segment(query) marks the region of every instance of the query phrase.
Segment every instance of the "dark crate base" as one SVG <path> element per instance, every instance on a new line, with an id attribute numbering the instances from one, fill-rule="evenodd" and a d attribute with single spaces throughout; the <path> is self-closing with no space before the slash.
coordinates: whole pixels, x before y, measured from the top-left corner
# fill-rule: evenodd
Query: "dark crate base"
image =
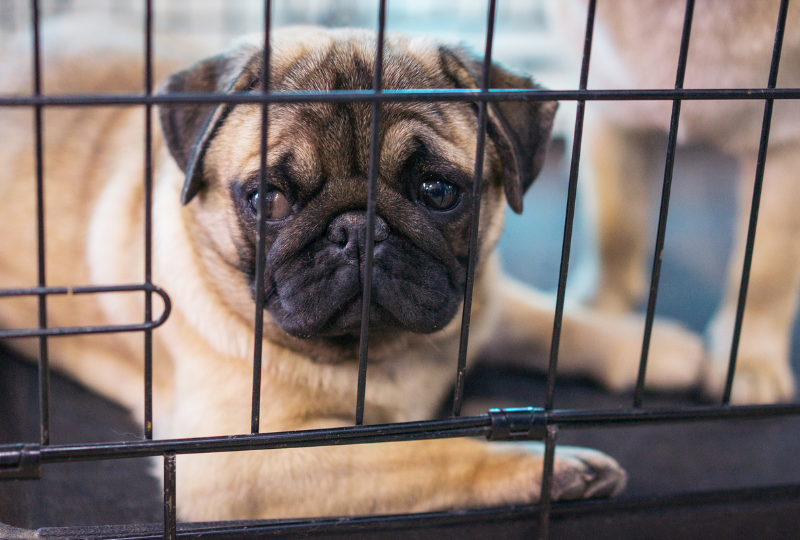
<path id="1" fill-rule="evenodd" d="M 557 504 L 553 505 L 549 538 L 553 540 L 584 538 L 616 540 L 630 538 L 700 540 L 723 538 L 730 540 L 752 540 L 766 538 L 778 540 L 797 538 L 800 524 L 800 487 L 767 489 L 665 498 L 635 499 Z M 339 538 L 354 540 L 463 540 L 497 538 L 512 540 L 537 538 L 540 533 L 537 507 L 531 506 L 403 516 L 384 516 L 296 521 L 281 520 L 206 524 L 179 524 L 178 537 L 186 539 L 212 538 L 216 540 L 252 539 Z M 62 540 L 72 539 L 99 540 L 122 538 L 157 540 L 164 533 L 161 525 L 133 525 L 129 526 L 50 528 L 39 529 L 35 536 L 41 539 Z M 18 540 L 31 537 L 32 532 L 0 528 L 0 537 Z"/>

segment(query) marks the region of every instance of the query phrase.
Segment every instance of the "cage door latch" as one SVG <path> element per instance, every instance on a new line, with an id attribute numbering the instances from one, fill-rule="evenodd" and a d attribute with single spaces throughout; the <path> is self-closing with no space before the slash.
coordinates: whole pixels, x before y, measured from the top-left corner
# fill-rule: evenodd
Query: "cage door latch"
<path id="1" fill-rule="evenodd" d="M 546 433 L 546 418 L 543 409 L 530 407 L 524 408 L 507 408 L 501 409 L 493 408 L 488 411 L 491 422 L 491 431 L 487 438 L 491 440 L 543 440 Z"/>
<path id="2" fill-rule="evenodd" d="M 41 476 L 41 458 L 39 446 L 34 444 L 14 444 L 12 445 L 0 445 L 0 480 L 13 479 L 39 479 Z"/>

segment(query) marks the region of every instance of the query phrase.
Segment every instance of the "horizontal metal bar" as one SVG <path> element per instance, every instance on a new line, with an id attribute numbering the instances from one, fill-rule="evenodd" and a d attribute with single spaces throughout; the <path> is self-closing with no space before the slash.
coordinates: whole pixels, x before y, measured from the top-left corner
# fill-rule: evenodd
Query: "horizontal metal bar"
<path id="1" fill-rule="evenodd" d="M 9 445 L 0 446 L 0 480 L 13 479 L 39 479 L 41 476 L 41 467 L 40 446 L 33 444 L 14 444 Z"/>
<path id="2" fill-rule="evenodd" d="M 415 527 L 436 528 L 443 531 L 447 527 L 473 523 L 478 524 L 503 520 L 536 519 L 538 505 L 517 505 L 513 506 L 408 514 L 332 517 L 217 522 L 213 523 L 179 523 L 177 529 L 178 537 L 183 539 L 220 538 L 260 538 L 271 537 L 281 532 L 304 537 L 310 533 L 316 536 L 328 534 L 342 535 L 350 531 L 361 532 L 370 530 L 393 531 Z M 761 503 L 794 501 L 800 498 L 800 485 L 780 485 L 765 487 L 721 490 L 652 496 L 553 502 L 551 513 L 553 518 L 575 519 L 580 516 L 602 513 L 606 515 L 634 510 L 695 509 L 702 506 L 732 503 Z M 91 540 L 113 539 L 136 540 L 156 540 L 164 538 L 162 525 L 130 525 L 124 526 L 62 527 L 41 528 L 37 532 L 39 539 L 64 540 L 75 538 L 85 538 Z"/>
<path id="3" fill-rule="evenodd" d="M 487 414 L 463 419 L 405 423 L 369 426 L 361 426 L 313 430 L 185 439 L 49 446 L 42 449 L 43 463 L 49 463 L 156 456 L 168 452 L 183 454 L 321 446 L 463 437 L 488 436 L 491 430 Z"/>
<path id="4" fill-rule="evenodd" d="M 272 92 L 266 95 L 259 92 L 246 92 L 229 94 L 209 93 L 181 93 L 152 95 L 134 94 L 97 94 L 0 97 L 0 107 L 40 106 L 122 106 L 156 104 L 219 104 L 223 103 L 240 104 L 336 102 L 376 102 L 432 101 L 457 102 L 525 100 L 536 101 L 593 101 L 690 100 L 800 99 L 800 88 L 751 88 L 747 89 L 655 89 L 633 90 L 562 90 L 492 89 L 485 91 L 467 89 L 419 90 L 386 90 L 377 94 L 371 90 L 355 91 L 300 92 Z"/>
<path id="5" fill-rule="evenodd" d="M 56 327 L 29 329 L 0 330 L 0 339 L 48 336 L 68 336 L 75 335 L 141 331 L 158 327 L 166 321 L 171 311 L 171 302 L 166 292 L 162 289 L 150 283 L 143 284 L 102 286 L 82 286 L 69 289 L 62 287 L 37 287 L 25 289 L 12 289 L 0 290 L 0 297 L 39 296 L 54 294 L 97 294 L 117 292 L 130 292 L 143 291 L 156 293 L 161 297 L 164 303 L 164 310 L 158 319 L 138 324 L 90 326 Z"/>
<path id="6" fill-rule="evenodd" d="M 68 445 L 53 445 L 41 448 L 42 463 L 48 463 L 156 456 L 168 452 L 183 454 L 333 445 L 345 445 L 381 442 L 481 436 L 497 440 L 501 434 L 494 431 L 507 428 L 497 423 L 497 412 L 493 411 L 492 415 L 486 414 L 469 417 L 456 417 L 442 420 L 297 431 L 185 439 Z M 593 410 L 558 410 L 547 412 L 539 408 L 512 408 L 516 425 L 526 424 L 530 430 L 529 438 L 539 438 L 543 426 L 556 425 L 561 429 L 573 429 L 698 421 L 750 419 L 800 415 L 800 404 L 777 404 L 773 405 L 713 406 L 677 408 L 655 408 L 599 411 Z M 521 439 L 521 430 L 509 430 L 508 439 Z"/>
<path id="7" fill-rule="evenodd" d="M 547 415 L 546 424 L 557 424 L 562 429 L 580 429 L 592 427 L 603 427 L 666 423 L 763 418 L 800 415 L 800 404 L 775 404 L 771 405 L 711 406 L 676 408 L 653 408 L 599 411 L 595 410 L 556 410 Z"/>
<path id="8" fill-rule="evenodd" d="M 157 292 L 157 290 L 163 290 L 152 284 L 147 283 L 141 284 L 134 284 L 99 286 L 78 286 L 70 288 L 64 287 L 38 287 L 11 289 L 0 289 L 0 297 L 25 296 L 30 296 L 58 294 L 80 294 L 142 291 Z"/>
<path id="9" fill-rule="evenodd" d="M 62 295 L 69 294 L 71 290 L 66 287 L 32 287 L 30 288 L 8 289 L 0 289 L 0 298 L 5 297 L 33 296 L 46 295 Z"/>

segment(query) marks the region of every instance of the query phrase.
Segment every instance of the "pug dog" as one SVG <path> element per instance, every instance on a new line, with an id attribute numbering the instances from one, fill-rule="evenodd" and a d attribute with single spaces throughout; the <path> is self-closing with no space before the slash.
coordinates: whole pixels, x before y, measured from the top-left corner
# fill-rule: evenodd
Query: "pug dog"
<path id="1" fill-rule="evenodd" d="M 263 433 L 353 425 L 364 257 L 371 107 L 368 103 L 283 103 L 269 105 L 266 192 L 259 192 L 261 105 L 164 105 L 157 110 L 161 128 L 153 140 L 153 281 L 169 293 L 173 309 L 167 322 L 153 332 L 156 439 L 248 434 L 252 378 L 257 206 L 265 201 L 267 224 L 260 425 Z M 467 261 L 477 129 L 477 104 L 435 101 L 382 103 L 365 424 L 431 419 L 454 382 Z M 182 521 L 404 512 L 536 502 L 541 490 L 543 447 L 537 443 L 514 445 L 467 439 L 455 439 L 177 456 L 177 505 Z M 141 107 L 82 107 L 45 110 L 44 161 L 46 181 L 47 283 L 54 284 L 140 283 L 143 279 L 143 111 Z M 530 100 L 489 103 L 469 362 L 480 352 L 518 351 L 518 361 L 543 368 L 553 322 L 552 299 L 509 280 L 501 272 L 495 251 L 506 203 L 519 213 L 523 195 L 542 167 L 556 103 Z M 271 46 L 270 91 L 371 90 L 376 38 L 368 31 L 303 27 L 275 30 Z M 8 227 L 2 234 L 1 278 L 3 287 L 29 286 L 35 274 L 35 206 L 30 111 L 1 110 L 0 210 Z M 74 46 L 75 26 L 46 32 L 45 91 L 49 93 L 137 92 L 141 87 L 141 55 L 136 41 L 125 47 L 119 31 L 93 49 Z M 52 365 L 142 415 L 142 336 L 110 334 L 51 339 Z M 608 317 L 577 309 L 564 317 L 561 372 L 590 375 L 610 386 L 625 386 L 615 365 L 627 362 L 635 378 L 642 319 L 630 316 Z M 477 89 L 482 62 L 464 50 L 425 37 L 387 36 L 382 80 L 385 89 Z M 260 92 L 262 52 L 258 37 L 186 68 L 180 53 L 161 46 L 155 67 L 162 92 Z M 616 494 L 625 485 L 625 473 L 613 459 L 595 450 L 559 447 L 556 452 L 553 497 L 565 499 Z M 143 301 L 130 293 L 48 298 L 48 325 L 129 323 L 141 316 Z M 700 361 L 703 346 L 666 322 L 655 327 L 652 383 L 662 388 L 689 385 Z M 36 301 L 16 297 L 0 302 L 0 321 L 5 328 L 36 326 Z M 11 59 L 2 67 L 2 92 L 28 92 L 27 73 Z M 531 79 L 495 65 L 490 73 L 492 88 L 536 88 Z M 11 344 L 33 355 L 37 344 L 18 340 Z"/>
<path id="2" fill-rule="evenodd" d="M 796 210 L 800 197 L 797 173 L 800 168 L 800 101 L 775 99 L 754 253 L 731 399 L 736 403 L 770 403 L 790 400 L 795 394 L 795 380 L 790 363 L 791 334 L 800 296 L 800 221 Z M 647 286 L 650 210 L 655 196 L 654 168 L 663 166 L 671 108 L 671 101 L 600 102 L 587 108 L 586 153 L 590 158 L 586 181 L 592 183 L 590 202 L 594 211 L 599 261 L 596 288 L 587 297 L 593 307 L 612 313 L 627 312 L 643 298 Z M 738 199 L 734 245 L 729 264 L 723 298 L 706 331 L 707 358 L 703 365 L 702 384 L 708 396 L 719 400 L 725 385 L 742 272 L 764 107 L 761 100 L 683 101 L 678 132 L 679 141 L 706 144 L 736 157 L 739 169 L 738 178 L 732 178 Z M 682 0 L 615 0 L 598 3 L 590 88 L 674 88 L 686 2 Z M 767 86 L 780 1 L 759 2 L 752 0 L 698 0 L 695 4 L 684 84 L 684 88 L 763 88 Z M 800 88 L 800 5 L 789 3 L 777 87 Z M 581 44 L 587 1 L 575 0 L 560 4 L 560 26 L 570 44 Z"/>

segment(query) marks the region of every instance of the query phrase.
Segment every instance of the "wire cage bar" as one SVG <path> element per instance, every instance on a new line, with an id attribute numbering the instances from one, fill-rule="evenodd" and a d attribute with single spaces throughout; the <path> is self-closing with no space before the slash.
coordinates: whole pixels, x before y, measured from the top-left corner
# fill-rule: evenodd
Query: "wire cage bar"
<path id="1" fill-rule="evenodd" d="M 372 101 L 370 135 L 369 172 L 368 176 L 365 242 L 365 269 L 362 298 L 361 322 L 359 338 L 358 373 L 355 420 L 356 425 L 363 425 L 366 387 L 369 335 L 369 323 L 372 293 L 376 204 L 378 172 L 380 160 L 380 100 Z M 382 93 L 382 81 L 386 15 L 386 0 L 379 0 L 379 7 L 375 62 L 373 74 L 373 91 L 377 97 Z"/>
<path id="2" fill-rule="evenodd" d="M 570 168 L 565 221 L 555 310 L 544 408 L 548 411 L 552 409 L 554 404 L 557 366 L 562 324 L 574 220 L 574 216 L 577 193 L 577 187 L 585 110 L 585 101 L 578 99 L 573 139 L 573 147 Z M 587 9 L 587 19 L 585 32 L 583 56 L 581 66 L 579 86 L 580 91 L 586 90 L 588 79 L 593 37 L 596 8 L 596 0 L 590 0 Z"/>
<path id="3" fill-rule="evenodd" d="M 0 445 L 0 478 L 37 478 L 44 464 L 154 456 L 163 456 L 164 531 L 139 534 L 140 538 L 191 536 L 176 523 L 176 455 L 183 454 L 339 445 L 461 437 L 485 437 L 491 440 L 544 440 L 546 449 L 540 504 L 532 509 L 538 513 L 539 538 L 547 539 L 551 515 L 559 508 L 588 508 L 587 503 L 552 503 L 551 496 L 556 438 L 559 431 L 614 426 L 800 416 L 800 404 L 733 406 L 729 403 L 746 298 L 774 100 L 800 99 L 800 88 L 775 88 L 789 1 L 781 0 L 769 77 L 766 88 L 730 89 L 683 89 L 695 1 L 687 0 L 674 90 L 587 90 L 595 22 L 596 0 L 588 3 L 580 79 L 577 90 L 492 90 L 490 76 L 497 0 L 487 1 L 486 36 L 479 90 L 384 90 L 382 82 L 387 2 L 379 0 L 372 90 L 291 93 L 270 90 L 270 50 L 272 1 L 264 0 L 264 35 L 260 90 L 230 94 L 200 93 L 153 94 L 153 0 L 145 0 L 144 35 L 144 86 L 141 95 L 46 95 L 42 93 L 41 28 L 38 0 L 31 0 L 33 39 L 33 88 L 29 96 L 0 96 L 0 107 L 33 108 L 34 120 L 37 209 L 38 272 L 36 288 L 0 290 L 0 297 L 28 295 L 38 298 L 38 328 L 0 331 L 0 338 L 38 337 L 39 345 L 40 444 Z M 166 321 L 171 310 L 168 293 L 152 282 L 153 106 L 169 104 L 261 105 L 259 192 L 266 193 L 269 111 L 271 103 L 361 102 L 371 104 L 369 175 L 367 180 L 366 263 L 363 290 L 354 427 L 263 433 L 260 426 L 263 313 L 265 300 L 272 292 L 265 290 L 267 196 L 260 197 L 258 216 L 252 403 L 249 435 L 163 440 L 153 440 L 153 352 L 152 331 Z M 467 274 L 451 418 L 381 425 L 364 425 L 377 184 L 380 153 L 381 106 L 385 103 L 407 101 L 476 102 L 478 115 Z M 505 100 L 576 101 L 576 110 L 567 201 L 545 400 L 542 408 L 494 409 L 483 415 L 461 416 L 475 269 L 488 104 Z M 620 410 L 555 410 L 554 401 L 560 339 L 570 255 L 586 101 L 661 100 L 673 102 L 659 219 L 639 371 L 632 408 Z M 649 345 L 657 298 L 681 105 L 682 100 L 711 100 L 763 100 L 765 105 L 748 237 L 725 392 L 721 405 L 670 408 L 642 407 Z M 43 116 L 45 108 L 83 106 L 132 106 L 142 106 L 145 115 L 144 156 L 145 267 L 143 284 L 64 288 L 46 286 Z M 109 332 L 144 332 L 144 441 L 111 443 L 50 444 L 48 337 Z M 100 294 L 111 292 L 144 292 L 144 323 L 93 327 L 47 327 L 47 296 L 69 294 Z M 216 529 L 207 525 L 194 529 L 194 534 L 231 533 L 222 523 Z M 718 500 L 753 496 L 753 489 L 736 493 L 717 493 Z M 154 319 L 152 293 L 163 299 L 164 312 Z M 591 503 L 595 509 L 615 502 L 601 501 Z M 800 497 L 800 492 L 790 490 L 786 496 Z"/>
<path id="4" fill-rule="evenodd" d="M 144 176 L 144 281 L 146 287 L 152 285 L 152 195 L 153 185 L 152 154 L 152 104 L 145 105 Z M 152 328 L 145 328 L 144 333 L 144 431 L 145 439 L 153 439 L 152 377 L 153 344 L 152 339 Z M 144 96 L 150 96 L 153 92 L 153 27 L 152 0 L 145 0 L 145 39 Z M 152 294 L 151 290 L 145 290 L 144 307 L 144 320 L 146 324 L 152 321 Z"/>
<path id="5" fill-rule="evenodd" d="M 755 241 L 755 237 L 768 147 L 772 113 L 774 101 L 766 98 L 765 102 L 760 141 L 757 160 L 756 176 L 753 190 L 751 212 L 749 221 L 745 256 L 743 264 L 742 275 L 728 369 L 722 403 L 727 404 L 730 400 L 742 326 Z M 774 43 L 767 88 L 776 88 L 778 72 L 788 9 L 789 0 L 782 0 L 779 9 L 779 14 Z"/>
<path id="6" fill-rule="evenodd" d="M 681 102 L 679 98 L 673 101 L 669 130 L 667 152 L 661 199 L 654 257 L 646 315 L 645 328 L 642 344 L 642 351 L 634 398 L 634 407 L 641 407 L 644 389 L 645 376 L 658 292 L 668 213 L 677 142 L 677 137 L 680 114 Z M 686 4 L 676 78 L 675 89 L 683 88 L 694 9 L 694 0 L 687 0 Z"/>
<path id="7" fill-rule="evenodd" d="M 475 165 L 473 179 L 472 209 L 470 227 L 470 244 L 462 317 L 453 410 L 453 416 L 460 416 L 463 397 L 464 378 L 466 373 L 466 360 L 475 272 L 478 254 L 475 248 L 478 239 L 482 177 L 487 125 L 487 101 L 479 101 L 478 106 L 478 122 Z M 487 21 L 486 40 L 481 79 L 481 90 L 486 93 L 489 89 L 492 48 L 495 21 L 496 1 L 490 0 Z"/>
<path id="8" fill-rule="evenodd" d="M 44 182 L 42 105 L 34 107 L 35 152 L 36 159 L 37 236 L 38 286 L 43 288 L 46 284 L 45 247 Z M 47 335 L 39 335 L 39 389 L 40 411 L 40 436 L 42 445 L 49 445 L 50 438 L 49 371 L 48 344 Z M 33 84 L 32 95 L 41 96 L 42 85 L 41 68 L 41 46 L 39 12 L 39 5 L 38 0 L 33 0 L 31 6 L 33 33 Z M 38 323 L 40 331 L 45 329 L 47 325 L 46 295 L 40 294 L 38 298 Z"/>
<path id="9" fill-rule="evenodd" d="M 261 384 L 263 316 L 265 299 L 264 290 L 265 285 L 264 280 L 266 253 L 266 197 L 259 196 L 257 243 L 256 276 L 254 346 L 253 380 L 251 422 L 251 433 L 258 433 L 260 421 Z M 269 63 L 270 59 L 271 2 L 267 0 L 264 4 L 264 37 L 261 73 L 262 85 L 261 95 L 265 96 L 269 95 L 270 69 Z M 259 187 L 259 193 L 264 194 L 267 190 L 266 183 L 268 131 L 268 103 L 264 102 L 261 107 L 260 160 Z"/>

